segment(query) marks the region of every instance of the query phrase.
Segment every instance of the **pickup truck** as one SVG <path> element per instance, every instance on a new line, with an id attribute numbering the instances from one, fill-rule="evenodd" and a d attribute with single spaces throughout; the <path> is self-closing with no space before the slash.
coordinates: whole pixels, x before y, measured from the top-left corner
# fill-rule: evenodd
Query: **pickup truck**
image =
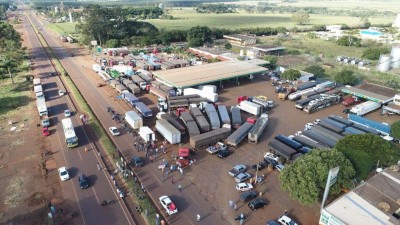
<path id="1" fill-rule="evenodd" d="M 227 148 L 227 146 L 221 142 L 219 142 L 214 145 L 207 147 L 207 152 L 209 152 L 211 154 L 215 154 L 222 150 L 228 149 Z"/>
<path id="2" fill-rule="evenodd" d="M 241 164 L 239 164 L 237 165 L 230 170 L 229 173 L 230 176 L 234 177 L 239 174 L 244 172 L 246 170 L 246 166 Z"/>
<path id="3" fill-rule="evenodd" d="M 41 121 L 42 127 L 50 127 L 50 121 L 48 116 L 42 116 L 42 120 Z"/>

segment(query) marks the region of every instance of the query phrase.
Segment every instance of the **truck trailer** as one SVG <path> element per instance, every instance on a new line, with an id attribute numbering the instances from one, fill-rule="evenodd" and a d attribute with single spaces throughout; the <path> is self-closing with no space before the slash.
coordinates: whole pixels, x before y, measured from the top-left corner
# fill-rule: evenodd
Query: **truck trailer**
<path id="1" fill-rule="evenodd" d="M 365 102 L 355 106 L 350 109 L 350 114 L 354 114 L 358 116 L 363 116 L 373 111 L 378 109 L 382 106 L 380 102 L 367 101 Z"/>
<path id="2" fill-rule="evenodd" d="M 202 133 L 207 132 L 211 130 L 211 126 L 210 125 L 204 116 L 200 115 L 202 116 L 196 116 L 195 119 L 200 129 L 200 130 Z"/>
<path id="3" fill-rule="evenodd" d="M 391 131 L 391 127 L 389 125 L 378 122 L 370 119 L 355 115 L 349 114 L 349 120 L 355 123 L 371 128 L 376 130 L 382 134 L 386 135 L 390 135 Z"/>
<path id="4" fill-rule="evenodd" d="M 116 86 L 115 84 L 115 88 L 119 93 L 123 94 L 124 93 L 129 93 L 128 89 L 123 85 L 121 84 L 117 84 Z"/>
<path id="5" fill-rule="evenodd" d="M 241 110 L 246 112 L 257 116 L 260 115 L 262 107 L 262 106 L 259 105 L 255 103 L 253 103 L 249 101 L 245 100 L 246 101 L 241 101 L 237 107 L 241 109 Z"/>
<path id="6" fill-rule="evenodd" d="M 168 95 L 168 93 L 156 87 L 152 86 L 149 87 L 149 92 L 154 95 L 160 98 L 162 98 L 167 99 Z"/>
<path id="7" fill-rule="evenodd" d="M 153 116 L 152 111 L 151 109 L 146 106 L 143 102 L 137 102 L 136 104 L 135 102 L 135 107 L 143 117 L 148 118 L 152 117 Z"/>
<path id="8" fill-rule="evenodd" d="M 250 131 L 254 124 L 252 124 L 248 122 L 246 122 L 238 129 L 231 134 L 226 140 L 226 144 L 230 146 L 236 147 L 246 136 L 248 136 L 249 131 Z"/>
<path id="9" fill-rule="evenodd" d="M 344 127 L 339 127 L 330 123 L 323 121 L 319 122 L 318 125 L 319 125 L 338 134 L 344 131 L 345 127 L 343 128 Z"/>
<path id="10" fill-rule="evenodd" d="M 194 119 L 190 113 L 185 111 L 186 112 L 181 112 L 180 117 L 181 119 L 184 123 L 185 124 L 187 125 L 188 122 L 190 122 L 194 121 Z"/>
<path id="11" fill-rule="evenodd" d="M 139 128 L 139 133 L 140 137 L 144 140 L 145 143 L 148 143 L 155 140 L 155 134 L 149 127 L 145 126 Z"/>
<path id="12" fill-rule="evenodd" d="M 143 126 L 143 120 L 141 116 L 139 115 L 134 111 L 129 111 L 125 113 L 125 118 L 124 118 L 127 123 L 134 129 L 141 129 L 139 128 Z"/>
<path id="13" fill-rule="evenodd" d="M 195 121 L 188 121 L 186 124 L 187 129 L 190 137 L 195 136 L 200 134 L 200 131 Z"/>
<path id="14" fill-rule="evenodd" d="M 346 119 L 345 119 L 342 117 L 335 115 L 331 115 L 329 116 L 328 117 L 328 118 L 336 121 L 340 123 L 344 124 L 348 126 L 350 126 L 354 123 L 350 121 Z"/>
<path id="15" fill-rule="evenodd" d="M 296 136 L 292 139 L 298 142 L 304 146 L 308 147 L 312 149 L 325 149 L 326 147 L 322 145 L 321 145 L 317 142 L 303 135 L 298 135 L 300 136 Z"/>
<path id="16" fill-rule="evenodd" d="M 217 112 L 215 110 L 214 112 L 210 112 L 209 114 L 209 118 L 211 127 L 211 129 L 217 129 L 221 127 L 221 123 Z"/>
<path id="17" fill-rule="evenodd" d="M 232 126 L 234 129 L 238 129 L 241 125 L 242 123 L 240 109 L 237 107 L 231 107 L 232 122 Z"/>
<path id="18" fill-rule="evenodd" d="M 320 134 L 325 137 L 334 141 L 337 143 L 339 140 L 343 139 L 343 136 L 336 133 L 323 127 L 319 125 L 315 125 L 310 129 L 313 131 Z"/>
<path id="19" fill-rule="evenodd" d="M 166 120 L 177 129 L 182 133 L 180 134 L 184 134 L 186 133 L 186 129 L 185 128 L 181 123 L 179 119 L 180 118 L 177 118 L 169 114 L 165 114 L 167 113 L 161 115 L 161 118 Z"/>
<path id="20" fill-rule="evenodd" d="M 373 134 L 378 135 L 380 134 L 380 132 L 374 129 L 363 125 L 357 124 L 356 123 L 350 126 L 359 130 L 364 131 L 364 132 Z"/>
<path id="21" fill-rule="evenodd" d="M 199 108 L 197 107 L 191 107 L 190 111 L 193 116 L 193 117 L 202 116 L 203 116 L 203 114 Z"/>
<path id="22" fill-rule="evenodd" d="M 140 93 L 140 88 L 133 83 L 130 83 L 127 85 L 126 86 L 128 89 L 129 90 L 133 93 L 136 94 Z"/>
<path id="23" fill-rule="evenodd" d="M 329 118 L 324 118 L 319 121 L 321 122 L 325 122 L 329 124 L 333 125 L 340 128 L 340 129 L 344 130 L 347 125 L 344 124 L 336 121 Z"/>
<path id="24" fill-rule="evenodd" d="M 209 145 L 214 144 L 220 141 L 222 141 L 228 137 L 230 133 L 230 129 L 226 128 L 220 128 L 196 136 L 190 137 L 190 145 L 191 147 L 196 149 L 204 147 L 208 147 Z"/>
<path id="25" fill-rule="evenodd" d="M 293 155 L 297 154 L 297 151 L 288 146 L 281 142 L 275 139 L 273 139 L 269 142 L 268 146 L 271 151 L 272 152 L 279 156 L 283 157 L 286 161 L 290 161 L 292 159 Z"/>
<path id="26" fill-rule="evenodd" d="M 218 109 L 219 115 L 223 124 L 226 124 L 230 126 L 231 124 L 231 120 L 228 113 L 227 109 L 225 105 L 218 105 Z"/>
<path id="27" fill-rule="evenodd" d="M 136 106 L 135 105 L 135 103 L 139 102 L 139 100 L 134 94 L 130 93 L 123 93 L 124 100 L 132 107 Z"/>
<path id="28" fill-rule="evenodd" d="M 48 116 L 48 111 L 46 103 L 44 98 L 38 98 L 36 101 L 38 112 L 40 117 L 41 116 Z"/>
<path id="29" fill-rule="evenodd" d="M 333 148 L 334 147 L 336 143 L 333 141 L 311 130 L 307 130 L 302 133 L 302 134 L 307 137 L 317 142 L 321 145 L 325 146 L 329 148 Z"/>
<path id="30" fill-rule="evenodd" d="M 257 120 L 253 127 L 251 129 L 248 134 L 248 142 L 251 143 L 258 143 L 259 138 L 261 137 L 264 131 L 268 124 L 268 114 L 262 114 Z"/>
<path id="31" fill-rule="evenodd" d="M 158 132 L 170 143 L 173 144 L 177 144 L 181 142 L 181 133 L 166 120 L 162 119 L 161 120 L 157 120 L 156 123 L 155 127 Z"/>
<path id="32" fill-rule="evenodd" d="M 345 129 L 345 133 L 346 132 L 350 134 L 365 134 L 367 133 L 363 131 L 355 128 L 353 127 L 346 127 Z"/>

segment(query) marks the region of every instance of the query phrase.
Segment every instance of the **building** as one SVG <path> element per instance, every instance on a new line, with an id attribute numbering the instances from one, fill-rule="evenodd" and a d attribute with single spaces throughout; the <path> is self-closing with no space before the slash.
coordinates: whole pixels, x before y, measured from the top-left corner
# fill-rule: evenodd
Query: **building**
<path id="1" fill-rule="evenodd" d="M 280 46 L 267 46 L 265 45 L 261 46 L 262 45 L 253 47 L 254 50 L 258 52 L 257 55 L 259 57 L 261 57 L 265 55 L 279 55 L 283 53 L 283 51 L 287 48 Z"/>
<path id="2" fill-rule="evenodd" d="M 255 45 L 256 43 L 256 35 L 247 35 L 237 34 L 234 34 L 230 35 L 223 35 L 224 38 L 228 40 L 228 42 L 232 44 L 232 45 L 239 46 L 244 46 Z"/>
<path id="3" fill-rule="evenodd" d="M 334 201 L 322 209 L 320 217 L 319 225 L 400 225 L 400 176 L 399 169 L 396 165 L 394 169 L 388 168 L 377 174 L 367 181 L 361 184 L 357 187 Z"/>
<path id="4" fill-rule="evenodd" d="M 353 95 L 370 101 L 379 102 L 383 104 L 385 104 L 392 101 L 396 93 L 394 90 L 380 86 L 372 84 L 366 83 L 363 84 L 355 87 L 344 87 L 341 91 L 344 93 Z"/>

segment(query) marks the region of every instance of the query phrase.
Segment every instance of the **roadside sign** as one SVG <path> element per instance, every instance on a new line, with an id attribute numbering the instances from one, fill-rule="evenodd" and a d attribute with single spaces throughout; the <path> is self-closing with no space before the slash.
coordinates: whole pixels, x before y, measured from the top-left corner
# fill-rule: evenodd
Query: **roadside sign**
<path id="1" fill-rule="evenodd" d="M 97 41 L 96 40 L 92 40 L 91 43 L 92 46 L 96 46 L 97 45 Z"/>

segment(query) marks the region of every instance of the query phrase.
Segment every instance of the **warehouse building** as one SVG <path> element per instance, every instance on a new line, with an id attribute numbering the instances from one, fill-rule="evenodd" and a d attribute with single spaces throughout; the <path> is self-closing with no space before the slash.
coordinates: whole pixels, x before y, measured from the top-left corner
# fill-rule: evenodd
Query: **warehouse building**
<path id="1" fill-rule="evenodd" d="M 251 77 L 262 74 L 266 74 L 267 69 L 259 65 L 263 65 L 267 62 L 263 60 L 253 60 L 245 61 L 229 60 L 231 61 L 226 61 L 196 66 L 186 67 L 181 68 L 172 70 L 166 70 L 154 72 L 153 75 L 158 79 L 170 86 L 177 88 L 185 88 L 226 80 L 242 77 L 246 76 Z"/>
<path id="2" fill-rule="evenodd" d="M 388 88 L 366 83 L 361 85 L 354 87 L 347 86 L 341 90 L 344 92 L 344 93 L 354 95 L 354 96 L 369 100 L 369 101 L 380 102 L 383 104 L 385 104 L 392 101 L 396 93 L 397 92 L 393 90 Z"/>
<path id="3" fill-rule="evenodd" d="M 319 225 L 400 225 L 400 174 L 398 168 L 392 169 L 388 168 L 376 175 L 367 181 L 361 184 L 353 190 L 347 193 L 322 209 L 320 217 Z"/>
<path id="4" fill-rule="evenodd" d="M 253 47 L 254 50 L 258 52 L 257 55 L 259 57 L 263 57 L 265 55 L 281 55 L 284 51 L 287 48 L 280 46 L 268 46 L 265 45 L 261 46 L 257 46 Z"/>

